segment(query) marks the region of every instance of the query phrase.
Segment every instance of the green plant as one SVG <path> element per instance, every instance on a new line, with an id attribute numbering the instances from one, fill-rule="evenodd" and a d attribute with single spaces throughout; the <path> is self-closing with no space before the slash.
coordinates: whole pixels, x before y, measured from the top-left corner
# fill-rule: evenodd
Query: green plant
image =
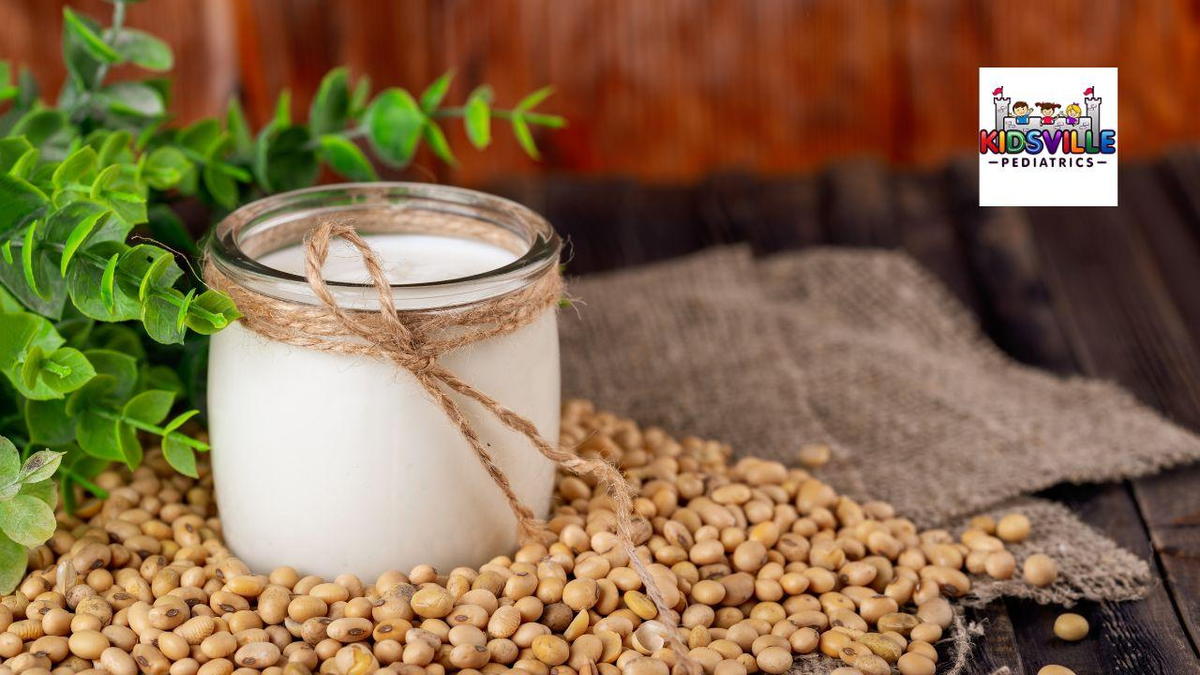
<path id="1" fill-rule="evenodd" d="M 11 589 L 18 584 L 25 569 L 27 560 L 26 548 L 41 544 L 53 534 L 56 524 L 54 509 L 57 503 L 57 494 L 52 476 L 60 465 L 62 453 L 45 450 L 34 453 L 23 464 L 15 446 L 7 439 L 0 437 L 0 588 Z"/>
<path id="2" fill-rule="evenodd" d="M 376 171 L 355 140 L 362 137 L 384 164 L 397 167 L 410 163 L 422 142 L 443 162 L 456 163 L 442 127 L 443 120 L 461 117 L 470 142 L 479 149 L 490 145 L 493 120 L 507 121 L 524 150 L 537 157 L 530 126 L 562 127 L 563 119 L 533 111 L 551 92 L 542 88 L 509 109 L 493 109 L 490 88 L 476 88 L 461 107 L 443 106 L 453 74 L 442 75 L 417 98 L 402 89 L 386 89 L 373 97 L 366 77 L 352 83 L 345 68 L 334 69 L 322 81 L 304 124 L 292 121 L 289 93 L 280 94 L 272 121 L 253 135 L 239 104 L 232 101 L 222 119 L 205 119 L 182 128 L 168 126 L 169 80 L 107 81 L 111 66 L 130 63 L 152 71 L 168 71 L 174 62 L 170 47 L 153 36 L 125 26 L 126 0 L 115 0 L 109 28 L 68 8 L 64 10 L 63 55 L 69 75 L 52 107 L 41 102 L 36 81 L 24 69 L 15 77 L 9 63 L 0 62 L 0 342 L 0 432 L 16 443 L 0 444 L 0 486 L 5 485 L 9 449 L 28 464 L 54 448 L 53 468 L 19 479 L 17 497 L 27 488 L 41 498 L 50 474 L 57 481 L 66 508 L 72 508 L 79 489 L 104 495 L 90 479 L 114 461 L 134 468 L 142 461 L 144 437 L 155 437 L 169 463 L 181 473 L 196 475 L 196 453 L 209 447 L 183 430 L 201 406 L 206 337 L 240 317 L 229 297 L 204 287 L 183 262 L 200 249 L 171 207 L 182 199 L 200 199 L 216 216 L 262 194 L 305 187 L 317 179 L 323 164 L 351 180 L 375 180 Z M 37 545 L 50 531 L 16 529 L 23 520 L 7 504 L 0 491 L 0 574 L 0 592 L 11 591 L 17 558 L 5 547 Z"/>

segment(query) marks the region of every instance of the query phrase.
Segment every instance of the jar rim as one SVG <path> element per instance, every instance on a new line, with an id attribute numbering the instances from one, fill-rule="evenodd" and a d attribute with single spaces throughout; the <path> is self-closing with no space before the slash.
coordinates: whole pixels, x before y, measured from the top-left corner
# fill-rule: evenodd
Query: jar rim
<path id="1" fill-rule="evenodd" d="M 257 224 L 268 224 L 291 213 L 302 214 L 309 208 L 315 216 L 320 210 L 367 209 L 372 206 L 397 208 L 420 203 L 422 210 L 498 226 L 522 239 L 528 248 L 513 261 L 497 268 L 465 276 L 446 279 L 389 284 L 393 290 L 410 294 L 431 291 L 438 297 L 449 298 L 463 293 L 474 294 L 496 288 L 500 293 L 485 293 L 490 296 L 517 288 L 540 276 L 548 266 L 557 264 L 562 247 L 561 239 L 547 220 L 531 209 L 512 200 L 467 188 L 429 183 L 380 181 L 321 185 L 276 194 L 249 203 L 229 213 L 216 227 L 207 247 L 210 261 L 224 274 L 240 284 L 282 299 L 304 301 L 312 292 L 305 277 L 265 265 L 243 249 L 243 239 L 247 229 Z M 333 293 L 361 293 L 375 288 L 372 282 L 326 281 Z"/>

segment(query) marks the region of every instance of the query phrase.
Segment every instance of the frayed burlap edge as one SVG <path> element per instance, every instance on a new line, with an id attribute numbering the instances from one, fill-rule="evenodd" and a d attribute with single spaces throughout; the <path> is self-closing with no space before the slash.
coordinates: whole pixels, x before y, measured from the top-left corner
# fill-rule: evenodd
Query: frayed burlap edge
<path id="1" fill-rule="evenodd" d="M 1143 598 L 1153 585 L 1154 578 L 1148 563 L 1136 555 L 1122 548 L 1106 536 L 1082 522 L 1072 512 L 1062 505 L 1042 499 L 1024 498 L 1004 503 L 980 513 L 998 519 L 1007 513 L 1024 513 L 1034 525 L 1030 538 L 1020 543 L 1010 543 L 1007 547 L 1018 560 L 1018 575 L 1011 580 L 998 580 L 983 576 L 972 576 L 972 591 L 960 601 L 969 606 L 981 607 L 1001 597 L 1026 598 L 1042 604 L 1053 604 L 1070 607 L 1081 601 L 1129 601 Z M 1020 566 L 1026 558 L 1035 553 L 1044 553 L 1056 561 L 1059 571 L 1058 579 L 1048 587 L 1040 588 L 1026 583 L 1019 578 Z M 963 523 L 953 531 L 957 536 L 967 526 Z"/>

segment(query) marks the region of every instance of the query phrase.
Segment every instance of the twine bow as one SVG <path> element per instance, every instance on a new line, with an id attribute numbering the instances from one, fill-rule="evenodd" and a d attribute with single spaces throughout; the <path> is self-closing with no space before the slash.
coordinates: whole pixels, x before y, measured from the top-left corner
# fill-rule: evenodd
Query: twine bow
<path id="1" fill-rule="evenodd" d="M 657 583 L 636 551 L 633 514 L 633 490 L 617 468 L 602 459 L 581 457 L 543 439 L 533 423 L 465 382 L 439 363 L 438 356 L 455 348 L 514 331 L 526 325 L 558 301 L 562 291 L 562 280 L 557 268 L 551 265 L 540 278 L 519 290 L 457 311 L 397 311 L 390 284 L 375 252 L 351 224 L 326 221 L 315 228 L 305 239 L 305 278 L 323 307 L 301 305 L 263 296 L 229 280 L 209 262 L 204 275 L 211 285 L 227 292 L 234 299 L 248 328 L 270 339 L 311 349 L 384 358 L 411 373 L 465 438 L 482 466 L 503 494 L 517 520 L 521 543 L 541 542 L 545 527 L 522 501 L 449 391 L 476 401 L 507 427 L 521 434 L 546 458 L 577 475 L 592 477 L 613 499 L 618 541 L 658 611 L 658 620 L 668 628 L 665 638 L 685 670 L 694 672 L 694 665 L 677 636 L 676 612 L 666 605 Z M 342 238 L 357 250 L 378 293 L 379 312 L 347 311 L 338 304 L 321 273 L 333 238 Z M 349 335 L 359 340 L 344 340 Z"/>

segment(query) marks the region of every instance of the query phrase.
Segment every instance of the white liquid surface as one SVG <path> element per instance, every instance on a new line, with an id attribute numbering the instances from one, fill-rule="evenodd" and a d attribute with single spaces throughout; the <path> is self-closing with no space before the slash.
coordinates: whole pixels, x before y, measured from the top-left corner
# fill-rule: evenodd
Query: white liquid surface
<path id="1" fill-rule="evenodd" d="M 388 569 L 406 570 L 426 562 L 446 571 L 458 565 L 477 566 L 494 556 L 509 553 L 516 543 L 515 520 L 498 489 L 482 469 L 466 441 L 412 375 L 385 361 L 300 348 L 264 339 L 237 323 L 212 337 L 209 372 L 209 416 L 217 497 L 228 546 L 258 572 L 286 564 L 329 579 L 349 571 L 368 581 Z M 551 309 L 532 323 L 508 335 L 477 342 L 442 356 L 440 362 L 467 382 L 534 422 L 546 439 L 558 437 L 560 390 L 556 316 Z M 418 283 L 475 275 L 514 261 L 515 254 L 483 242 L 430 235 L 395 234 L 367 236 L 393 283 Z M 555 467 L 518 434 L 508 430 L 476 404 L 456 397 L 523 501 L 541 517 L 549 510 Z M 337 242 L 323 271 L 327 280 L 364 282 L 368 277 L 355 250 Z M 296 247 L 267 254 L 260 263 L 303 276 L 304 249 Z M 397 305 L 404 306 L 403 291 L 397 291 Z"/>
<path id="2" fill-rule="evenodd" d="M 398 235 L 369 235 L 364 237 L 378 257 L 389 281 L 394 284 L 426 283 L 470 276 L 496 269 L 514 261 L 518 257 L 510 251 L 478 240 L 419 234 Z M 322 270 L 322 276 L 327 281 L 370 283 L 370 278 L 357 250 L 341 238 L 330 242 L 330 251 Z M 260 263 L 272 268 L 305 277 L 305 259 L 302 247 L 293 247 L 267 254 L 259 259 Z"/>

